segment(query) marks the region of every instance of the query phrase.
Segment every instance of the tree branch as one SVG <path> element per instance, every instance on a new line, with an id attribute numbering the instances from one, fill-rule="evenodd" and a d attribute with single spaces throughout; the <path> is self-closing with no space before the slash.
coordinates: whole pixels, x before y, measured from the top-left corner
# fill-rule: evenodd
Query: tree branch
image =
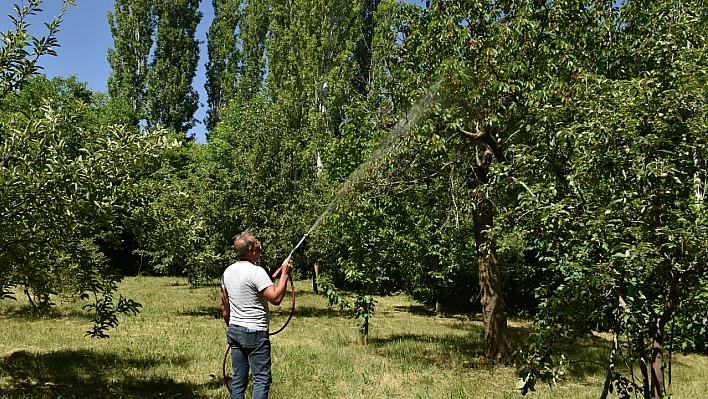
<path id="1" fill-rule="evenodd" d="M 497 160 L 501 163 L 506 164 L 506 159 L 502 150 L 494 135 L 490 130 L 495 130 L 498 134 L 499 130 L 498 125 L 494 125 L 487 130 L 482 130 L 477 127 L 477 128 L 475 133 L 462 129 L 459 130 L 467 137 L 473 140 L 479 140 L 483 142 L 487 145 L 494 155 Z"/>

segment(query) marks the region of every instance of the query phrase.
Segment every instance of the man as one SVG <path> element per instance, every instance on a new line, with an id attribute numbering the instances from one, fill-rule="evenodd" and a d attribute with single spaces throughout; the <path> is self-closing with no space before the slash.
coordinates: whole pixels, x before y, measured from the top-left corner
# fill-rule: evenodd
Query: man
<path id="1" fill-rule="evenodd" d="M 253 399 L 267 399 L 272 380 L 271 373 L 271 349 L 269 337 L 269 311 L 268 302 L 276 306 L 280 304 L 285 295 L 287 281 L 292 271 L 290 256 L 283 262 L 280 270 L 282 274 L 279 283 L 275 286 L 264 269 L 253 264 L 261 253 L 261 245 L 251 234 L 243 234 L 236 239 L 234 244 L 238 261 L 227 268 L 223 276 L 221 296 L 221 305 L 222 315 L 228 326 L 226 334 L 227 341 L 231 348 L 233 375 L 231 385 L 231 399 L 243 399 L 248 381 L 249 367 L 254 379 Z"/>

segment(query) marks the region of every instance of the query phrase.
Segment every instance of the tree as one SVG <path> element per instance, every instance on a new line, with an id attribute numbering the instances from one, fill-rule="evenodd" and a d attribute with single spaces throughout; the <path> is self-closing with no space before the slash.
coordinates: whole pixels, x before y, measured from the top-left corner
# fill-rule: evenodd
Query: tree
<path id="1" fill-rule="evenodd" d="M 0 87 L 0 98 L 19 90 L 24 82 L 42 68 L 37 62 L 42 55 L 56 55 L 55 49 L 58 45 L 56 37 L 64 14 L 70 6 L 75 6 L 75 0 L 63 0 L 60 12 L 52 21 L 46 25 L 48 31 L 46 36 L 38 39 L 26 32 L 30 25 L 26 20 L 27 16 L 34 15 L 40 12 L 41 0 L 31 0 L 21 7 L 15 4 L 14 9 L 16 16 L 8 15 L 13 23 L 15 29 L 0 33 L 2 44 L 0 51 Z M 26 49 L 32 41 L 32 49 L 30 53 Z"/>
<path id="2" fill-rule="evenodd" d="M 352 85 L 355 91 L 361 95 L 366 95 L 371 81 L 372 57 L 375 33 L 376 33 L 376 14 L 381 0 L 368 0 L 361 3 L 359 20 L 361 21 L 360 28 L 361 30 L 357 37 L 355 45 L 353 49 L 353 67 L 358 69 L 354 75 Z"/>
<path id="3" fill-rule="evenodd" d="M 136 313 L 141 304 L 115 294 L 120 276 L 109 267 L 101 247 L 115 245 L 118 232 L 114 222 L 122 217 L 125 204 L 138 196 L 134 191 L 132 179 L 136 170 L 147 160 L 156 156 L 158 148 L 164 148 L 168 145 L 152 134 L 137 135 L 120 126 L 101 124 L 112 118 L 103 97 L 92 92 L 74 78 L 48 80 L 42 76 L 29 79 L 38 69 L 37 56 L 52 53 L 57 43 L 53 36 L 58 30 L 60 18 L 48 25 L 50 36 L 39 41 L 26 32 L 25 16 L 39 11 L 40 1 L 21 8 L 16 6 L 15 31 L 3 35 L 10 39 L 3 48 L 0 72 L 2 86 L 9 89 L 0 100 L 0 245 L 0 299 L 15 298 L 15 288 L 21 288 L 36 312 L 42 312 L 52 305 L 53 295 L 63 293 L 91 301 L 84 306 L 92 313 L 93 328 L 86 333 L 95 337 L 107 337 L 107 330 L 118 324 L 118 313 Z M 23 49 L 30 40 L 36 45 L 31 56 Z M 61 14 L 72 1 L 65 1 Z"/>
<path id="4" fill-rule="evenodd" d="M 266 69 L 265 47 L 271 21 L 271 10 L 273 6 L 267 1 L 263 0 L 257 1 L 251 0 L 245 2 L 239 21 L 239 29 L 240 48 L 238 90 L 236 94 L 241 96 L 247 101 L 259 94 L 263 88 Z"/>
<path id="5" fill-rule="evenodd" d="M 225 0 L 213 1 L 215 16 L 208 33 L 208 43 L 209 61 L 206 65 L 207 71 L 207 82 L 204 86 L 207 90 L 209 107 L 207 119 L 207 126 L 209 130 L 214 128 L 219 119 L 218 114 L 220 108 L 238 95 L 247 101 L 259 94 L 263 86 L 266 67 L 265 49 L 266 37 L 270 27 L 272 6 L 268 1 L 258 0 L 241 1 Z"/>
<path id="6" fill-rule="evenodd" d="M 240 50 L 238 46 L 237 30 L 240 17 L 240 1 L 232 0 L 213 0 L 214 18 L 207 34 L 207 43 L 208 61 L 206 65 L 206 80 L 205 87 L 207 94 L 207 113 L 206 124 L 208 132 L 213 130 L 219 120 L 218 113 L 221 108 L 228 100 L 234 96 L 235 90 L 234 86 L 238 78 L 238 61 L 240 57 Z"/>
<path id="7" fill-rule="evenodd" d="M 134 207 L 126 223 L 128 228 L 134 233 L 138 248 L 135 252 L 147 258 L 152 272 L 165 275 L 186 275 L 191 286 L 197 286 L 211 281 L 222 272 L 221 268 L 227 258 L 225 254 L 230 246 L 223 232 L 215 229 L 227 224 L 228 218 L 222 212 L 221 204 L 229 196 L 218 189 L 225 186 L 230 176 L 219 172 L 224 166 L 211 162 L 206 146 L 198 143 L 188 143 L 179 148 L 164 151 L 159 161 L 149 166 L 139 183 L 146 198 L 145 205 Z M 174 133 L 175 140 L 181 135 Z"/>
<path id="8" fill-rule="evenodd" d="M 697 314 L 687 315 L 684 309 L 707 313 L 705 278 L 706 229 L 703 199 L 696 195 L 695 177 L 705 175 L 705 165 L 695 159 L 705 159 L 706 141 L 705 93 L 707 89 L 705 55 L 705 4 L 672 2 L 642 3 L 628 2 L 605 18 L 605 35 L 613 38 L 600 52 L 595 66 L 577 72 L 577 85 L 570 85 L 565 100 L 545 108 L 546 125 L 537 137 L 543 145 L 529 150 L 521 160 L 528 167 L 532 164 L 536 176 L 520 199 L 530 219 L 528 235 L 556 278 L 537 292 L 542 299 L 537 324 L 541 333 L 530 358 L 534 364 L 519 384 L 524 391 L 545 375 L 538 371 L 544 367 L 553 370 L 557 367 L 553 355 L 558 336 L 576 336 L 593 328 L 611 332 L 614 338 L 602 398 L 614 388 L 624 397 L 635 391 L 645 398 L 665 398 L 666 347 L 669 335 L 677 340 L 692 333 L 691 327 L 702 322 Z M 614 368 L 622 357 L 638 368 L 639 378 L 624 376 Z"/>
<path id="9" fill-rule="evenodd" d="M 154 36 L 156 25 L 156 18 L 153 7 L 153 1 L 147 0 L 116 0 L 115 5 L 115 12 L 108 12 L 108 19 L 111 29 L 111 34 L 114 40 L 114 48 L 109 48 L 107 57 L 112 70 L 107 83 L 109 95 L 117 102 L 127 103 L 132 115 L 130 119 L 133 125 L 138 126 L 139 121 L 143 119 L 149 62 L 149 58 L 154 41 Z"/>
<path id="10" fill-rule="evenodd" d="M 468 167 L 463 160 L 457 162 L 456 169 L 464 174 L 469 195 L 473 198 L 474 237 L 477 248 L 477 256 L 485 327 L 484 354 L 488 359 L 508 361 L 512 353 L 507 329 L 506 308 L 501 290 L 501 275 L 498 264 L 495 239 L 489 234 L 493 229 L 494 216 L 488 178 L 489 169 L 492 161 L 505 162 L 504 151 L 497 137 L 502 129 L 501 112 L 497 99 L 504 97 L 490 72 L 491 66 L 478 53 L 486 41 L 493 42 L 499 38 L 496 26 L 506 24 L 494 6 L 441 1 L 433 3 L 428 10 L 406 10 L 398 16 L 397 32 L 392 33 L 403 39 L 387 56 L 386 68 L 396 82 L 391 91 L 395 112 L 402 113 L 406 111 L 407 98 L 423 97 L 428 89 L 436 99 L 427 104 L 428 109 L 417 111 L 428 113 L 428 119 L 422 121 L 421 126 L 414 126 L 409 148 L 419 149 L 412 152 L 424 160 L 441 156 L 435 148 L 458 148 L 461 154 L 475 154 L 474 161 Z M 471 45 L 474 39 L 483 43 Z M 436 84 L 436 79 L 441 80 L 442 85 Z M 478 99 L 471 105 L 469 99 Z M 433 145 L 433 151 L 425 150 Z M 475 142 L 470 147 L 469 139 Z"/>
<path id="11" fill-rule="evenodd" d="M 512 193 L 517 193 L 537 180 L 537 173 L 531 165 L 528 169 L 516 167 L 514 161 L 525 151 L 536 150 L 537 157 L 556 158 L 557 154 L 540 137 L 547 133 L 549 117 L 543 111 L 554 104 L 566 102 L 569 91 L 578 78 L 578 71 L 592 70 L 606 77 L 622 73 L 622 59 L 619 52 L 607 54 L 611 41 L 598 41 L 612 31 L 607 21 L 613 20 L 613 6 L 604 2 L 586 2 L 574 1 L 543 3 L 510 0 L 500 2 L 432 1 L 427 11 L 402 13 L 396 26 L 399 44 L 395 46 L 386 65 L 396 84 L 392 86 L 391 97 L 399 101 L 398 112 L 414 98 L 423 96 L 421 88 L 433 89 L 437 94 L 420 126 L 413 131 L 411 146 L 422 160 L 438 154 L 424 150 L 430 146 L 443 146 L 449 152 L 453 147 L 461 157 L 456 165 L 457 170 L 466 170 L 467 189 L 464 196 L 473 204 L 473 222 L 485 328 L 484 355 L 491 360 L 509 361 L 512 351 L 507 330 L 507 309 L 501 285 L 502 273 L 497 252 L 503 237 L 517 229 L 512 225 L 497 225 L 500 216 L 517 207 Z"/>
<path id="12" fill-rule="evenodd" d="M 326 205 L 323 200 L 327 183 L 321 182 L 322 160 L 320 156 L 326 147 L 328 138 L 337 133 L 342 116 L 342 106 L 348 93 L 348 61 L 352 43 L 350 26 L 358 8 L 358 3 L 336 1 L 313 4 L 296 1 L 291 3 L 275 2 L 260 7 L 261 2 L 249 2 L 244 6 L 239 32 L 242 45 L 239 91 L 220 115 L 222 121 L 213 134 L 222 146 L 228 142 L 232 156 L 240 161 L 240 170 L 233 172 L 248 183 L 250 192 L 242 196 L 243 204 L 250 212 L 241 218 L 241 228 L 250 230 L 269 245 L 262 256 L 267 264 L 279 254 L 289 251 Z M 267 60 L 267 74 L 261 84 L 264 69 L 262 61 Z M 264 44 L 265 58 L 259 53 Z M 264 42 L 267 22 L 267 38 Z"/>
<path id="13" fill-rule="evenodd" d="M 108 50 L 108 59 L 112 69 L 108 84 L 108 90 L 112 100 L 118 106 L 126 106 L 132 111 L 131 122 L 137 127 L 142 120 L 149 126 L 163 126 L 185 135 L 196 122 L 194 115 L 198 107 L 198 95 L 192 86 L 199 57 L 198 41 L 195 37 L 196 29 L 202 17 L 202 13 L 198 11 L 200 0 L 165 1 L 161 0 L 116 0 L 114 13 L 107 13 L 114 42 L 114 48 Z"/>
<path id="14" fill-rule="evenodd" d="M 202 17 L 202 13 L 198 11 L 200 0 L 160 0 L 155 2 L 156 27 L 155 48 L 149 67 L 146 79 L 147 88 L 145 93 L 146 121 L 148 126 L 162 126 L 170 128 L 179 133 L 186 134 L 196 122 L 194 114 L 198 108 L 198 93 L 192 88 L 199 56 L 199 44 L 195 37 L 196 29 Z"/>
<path id="15" fill-rule="evenodd" d="M 117 223 L 124 215 L 125 205 L 138 196 L 130 180 L 145 161 L 157 155 L 156 149 L 164 145 L 152 133 L 138 136 L 123 127 L 100 125 L 100 112 L 90 91 L 75 85 L 75 81 L 69 81 L 67 86 L 51 96 L 36 97 L 33 88 L 48 92 L 47 79 L 35 79 L 26 86 L 28 91 L 4 98 L 0 133 L 2 167 L 0 171 L 1 226 L 0 245 L 0 259 L 2 298 L 13 298 L 12 287 L 22 287 L 36 312 L 43 312 L 53 304 L 52 295 L 66 292 L 88 300 L 91 292 L 93 302 L 86 305 L 94 314 L 94 326 L 89 335 L 107 337 L 106 330 L 117 325 L 116 313 L 135 313 L 140 305 L 122 296 L 115 302 L 116 281 L 121 278 L 108 264 L 101 247 L 118 245 L 120 233 Z"/>

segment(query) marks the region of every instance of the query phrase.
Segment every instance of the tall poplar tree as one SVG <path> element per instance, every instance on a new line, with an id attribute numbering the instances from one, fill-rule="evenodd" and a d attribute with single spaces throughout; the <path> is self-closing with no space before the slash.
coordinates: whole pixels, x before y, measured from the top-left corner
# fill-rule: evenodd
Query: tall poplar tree
<path id="1" fill-rule="evenodd" d="M 358 24 L 359 34 L 353 52 L 353 60 L 358 72 L 354 75 L 353 86 L 356 91 L 361 94 L 365 94 L 369 87 L 371 80 L 372 56 L 372 52 L 375 30 L 375 14 L 382 0 L 366 0 L 362 2 L 360 13 L 360 24 Z"/>
<path id="2" fill-rule="evenodd" d="M 251 0 L 244 3 L 239 24 L 239 39 L 241 51 L 240 55 L 238 91 L 247 101 L 254 97 L 262 89 L 266 65 L 265 51 L 266 39 L 270 27 L 272 7 L 269 0 Z"/>
<path id="3" fill-rule="evenodd" d="M 232 97 L 235 90 L 234 86 L 238 75 L 238 62 L 240 58 L 240 50 L 238 44 L 237 30 L 240 16 L 240 0 L 212 0 L 214 12 L 214 18 L 207 34 L 207 43 L 208 61 L 206 65 L 206 80 L 205 87 L 207 94 L 207 104 L 208 108 L 206 122 L 207 130 L 211 131 L 219 120 L 218 113 L 224 101 Z"/>
<path id="4" fill-rule="evenodd" d="M 146 119 L 148 126 L 160 125 L 171 128 L 180 133 L 186 133 L 196 122 L 194 115 L 198 107 L 198 94 L 193 87 L 193 83 L 199 58 L 199 42 L 195 37 L 197 27 L 203 15 L 198 9 L 200 0 L 156 0 L 155 5 L 155 13 L 157 21 L 155 48 L 147 78 L 146 103 Z"/>
<path id="5" fill-rule="evenodd" d="M 256 1 L 241 2 L 237 24 L 213 25 L 211 41 L 214 67 L 219 61 L 224 71 L 235 74 L 236 79 L 225 83 L 234 85 L 234 92 L 226 92 L 227 86 L 216 85 L 220 71 L 214 69 L 212 107 L 220 104 L 220 108 L 209 111 L 218 113 L 219 122 L 210 134 L 210 140 L 219 150 L 219 156 L 228 152 L 239 159 L 240 166 L 233 174 L 235 179 L 242 178 L 249 182 L 249 192 L 243 194 L 239 208 L 248 209 L 247 214 L 239 215 L 240 230 L 249 230 L 270 244 L 264 259 L 290 249 L 316 219 L 322 207 L 312 206 L 313 200 L 326 206 L 326 195 L 322 195 L 318 172 L 324 169 L 318 166 L 319 154 L 328 144 L 328 140 L 336 135 L 344 115 L 344 104 L 351 93 L 350 84 L 352 47 L 359 30 L 350 28 L 358 25 L 360 3 L 338 0 L 313 3 L 308 1 Z M 235 28 L 237 51 L 232 52 L 238 59 L 227 59 L 229 50 L 219 46 L 228 41 Z M 223 8 L 215 14 L 225 16 L 227 9 L 235 13 L 235 3 L 219 2 Z M 216 31 L 223 28 L 222 37 L 216 37 Z M 215 59 L 217 52 L 223 50 L 220 60 Z"/>
<path id="6" fill-rule="evenodd" d="M 108 60 L 112 70 L 107 84 L 109 96 L 114 99 L 125 103 L 132 114 L 130 118 L 133 125 L 137 125 L 143 117 L 143 111 L 146 89 L 146 79 L 148 71 L 150 55 L 156 23 L 153 8 L 153 0 L 116 0 L 114 12 L 108 12 L 108 20 L 114 42 L 114 47 L 108 49 Z"/>
<path id="7" fill-rule="evenodd" d="M 238 96 L 247 101 L 259 93 L 262 88 L 266 69 L 265 44 L 271 21 L 270 4 L 267 0 L 252 0 L 248 1 L 232 0 L 213 0 L 215 18 L 207 34 L 208 55 L 209 59 L 206 65 L 207 81 L 205 85 L 208 97 L 207 101 L 208 107 L 206 125 L 209 130 L 213 129 L 219 120 L 218 112 L 224 104 Z"/>

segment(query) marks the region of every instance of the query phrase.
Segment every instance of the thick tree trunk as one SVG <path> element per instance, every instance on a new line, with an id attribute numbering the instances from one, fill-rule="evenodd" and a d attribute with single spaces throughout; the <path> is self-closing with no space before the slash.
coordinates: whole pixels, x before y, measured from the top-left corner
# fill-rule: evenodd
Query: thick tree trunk
<path id="1" fill-rule="evenodd" d="M 473 219 L 478 261 L 481 292 L 481 302 L 483 310 L 484 338 L 483 351 L 484 355 L 488 360 L 506 362 L 511 361 L 512 349 L 507 324 L 507 310 L 502 293 L 501 275 L 499 268 L 495 242 L 489 238 L 488 232 L 493 226 L 493 211 L 491 201 L 479 195 Z"/>
<path id="2" fill-rule="evenodd" d="M 493 361 L 510 362 L 512 353 L 512 347 L 508 331 L 507 320 L 507 309 L 503 297 L 501 279 L 495 241 L 489 237 L 489 232 L 493 227 L 493 205 L 491 201 L 480 188 L 488 183 L 488 173 L 492 160 L 496 159 L 500 163 L 506 163 L 504 153 L 495 137 L 499 132 L 499 126 L 494 126 L 481 131 L 477 125 L 477 131 L 471 132 L 461 129 L 460 132 L 472 140 L 484 142 L 486 147 L 480 159 L 479 152 L 475 150 L 476 166 L 470 168 L 467 183 L 472 189 L 476 189 L 476 206 L 473 216 L 474 231 L 478 262 L 483 316 L 484 334 L 483 352 L 486 359 Z"/>
<path id="3" fill-rule="evenodd" d="M 479 131 L 475 134 L 461 131 L 472 139 L 480 139 L 488 145 L 480 158 L 477 152 L 476 166 L 469 171 L 468 182 L 469 188 L 477 189 L 476 200 L 476 206 L 473 216 L 474 231 L 478 262 L 481 300 L 483 315 L 484 334 L 483 353 L 486 359 L 506 363 L 510 362 L 513 349 L 510 340 L 507 323 L 507 309 L 503 298 L 501 276 L 496 250 L 496 243 L 489 236 L 489 232 L 493 227 L 494 216 L 492 203 L 479 188 L 488 184 L 488 171 L 492 160 L 496 158 L 500 162 L 504 162 L 503 154 L 491 133 Z"/>

